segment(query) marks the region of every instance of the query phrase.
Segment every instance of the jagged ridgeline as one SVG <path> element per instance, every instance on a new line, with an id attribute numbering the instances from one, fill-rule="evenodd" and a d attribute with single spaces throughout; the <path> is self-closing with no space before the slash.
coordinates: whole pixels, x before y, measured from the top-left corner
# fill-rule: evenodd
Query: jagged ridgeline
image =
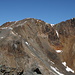
<path id="1" fill-rule="evenodd" d="M 39 20 L 32 18 L 29 18 L 18 21 L 4 23 L 1 27 L 0 25 L 0 75 L 75 75 L 74 70 L 75 72 L 75 18 L 53 25 L 54 24 L 49 24 L 41 20 Z"/>

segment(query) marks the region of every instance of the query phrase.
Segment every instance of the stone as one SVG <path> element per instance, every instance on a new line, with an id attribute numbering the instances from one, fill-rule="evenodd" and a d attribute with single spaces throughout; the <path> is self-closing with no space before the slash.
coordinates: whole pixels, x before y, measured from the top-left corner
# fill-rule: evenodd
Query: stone
<path id="1" fill-rule="evenodd" d="M 74 30 L 75 22 L 74 18 L 73 20 L 69 20 L 64 22 L 62 22 L 53 26 L 41 20 L 39 20 L 32 18 L 29 18 L 18 21 L 4 23 L 1 27 L 0 25 L 0 62 L 1 68 L 0 66 L 0 72 L 4 74 L 9 73 L 9 75 L 41 75 L 60 75 L 58 74 L 67 75 L 75 75 L 74 73 L 66 71 L 66 67 L 61 63 L 64 61 L 68 64 L 67 65 L 75 71 L 74 66 L 75 65 L 74 62 L 75 62 L 74 57 L 74 47 L 75 49 L 74 40 L 74 36 L 75 32 Z M 62 50 L 62 53 L 60 54 L 56 53 L 56 50 Z M 4 68 L 1 66 L 5 65 L 5 68 Z M 2 69 L 4 72 L 1 71 Z M 73 64 L 72 65 L 72 66 L 69 65 Z M 70 61 L 72 62 L 67 62 Z M 66 55 L 67 53 L 67 57 Z M 71 48 L 68 48 L 69 47 Z M 73 52 L 70 52 L 71 51 Z"/>

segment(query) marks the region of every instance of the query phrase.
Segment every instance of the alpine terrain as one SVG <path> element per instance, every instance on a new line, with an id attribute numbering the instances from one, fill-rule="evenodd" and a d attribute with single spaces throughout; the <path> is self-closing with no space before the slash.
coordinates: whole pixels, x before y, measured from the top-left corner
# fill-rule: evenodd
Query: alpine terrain
<path id="1" fill-rule="evenodd" d="M 6 22 L 6 23 L 0 26 L 0 75 L 75 75 L 75 18 L 65 21 L 62 22 L 54 25 L 53 24 L 49 24 L 41 20 L 36 19 L 32 18 L 29 18 L 18 21 L 10 22 Z"/>

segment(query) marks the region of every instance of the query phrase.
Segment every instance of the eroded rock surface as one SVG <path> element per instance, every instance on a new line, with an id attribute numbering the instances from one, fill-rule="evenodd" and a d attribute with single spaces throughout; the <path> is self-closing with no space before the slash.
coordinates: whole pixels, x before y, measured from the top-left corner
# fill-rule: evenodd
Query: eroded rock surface
<path id="1" fill-rule="evenodd" d="M 69 20 L 65 22 L 60 23 L 52 27 L 51 25 L 46 23 L 43 21 L 31 18 L 28 18 L 20 21 L 8 22 L 4 24 L 0 27 L 0 66 L 1 64 L 0 71 L 1 75 L 34 75 L 75 75 L 74 73 L 66 71 L 66 67 L 62 64 L 62 62 L 66 62 L 68 66 L 74 70 L 75 70 L 74 63 L 75 61 L 74 56 L 75 56 L 74 52 L 74 48 L 75 44 L 74 40 L 75 28 L 74 30 L 75 23 L 74 19 Z M 55 51 L 58 50 L 62 50 L 62 52 L 60 54 Z"/>
<path id="2" fill-rule="evenodd" d="M 67 65 L 73 69 L 75 70 L 75 18 L 68 20 L 64 22 L 62 22 L 58 24 L 57 23 L 54 27 L 56 31 L 57 30 L 59 34 L 59 41 L 61 42 L 62 46 L 62 48 L 59 48 L 63 50 L 62 54 L 61 55 L 61 59 L 62 61 L 66 61 Z"/>

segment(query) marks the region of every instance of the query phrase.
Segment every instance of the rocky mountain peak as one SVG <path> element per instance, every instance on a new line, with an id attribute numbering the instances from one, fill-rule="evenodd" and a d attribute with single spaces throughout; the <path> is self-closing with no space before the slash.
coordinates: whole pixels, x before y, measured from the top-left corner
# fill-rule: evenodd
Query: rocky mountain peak
<path id="1" fill-rule="evenodd" d="M 32 18 L 26 18 L 28 19 L 24 19 L 19 21 L 9 22 L 7 22 L 1 26 L 0 27 L 0 66 L 0 74 L 19 75 L 52 75 L 74 75 L 75 67 L 74 61 L 75 62 L 74 58 L 75 54 L 74 53 L 75 41 L 74 37 L 75 31 L 75 18 L 68 20 L 64 22 L 59 23 L 53 26 L 50 25 L 52 24 L 49 24 L 41 20 L 36 19 Z M 66 64 L 66 66 L 64 65 L 63 64 L 64 61 Z M 70 70 L 67 70 L 68 66 Z"/>

